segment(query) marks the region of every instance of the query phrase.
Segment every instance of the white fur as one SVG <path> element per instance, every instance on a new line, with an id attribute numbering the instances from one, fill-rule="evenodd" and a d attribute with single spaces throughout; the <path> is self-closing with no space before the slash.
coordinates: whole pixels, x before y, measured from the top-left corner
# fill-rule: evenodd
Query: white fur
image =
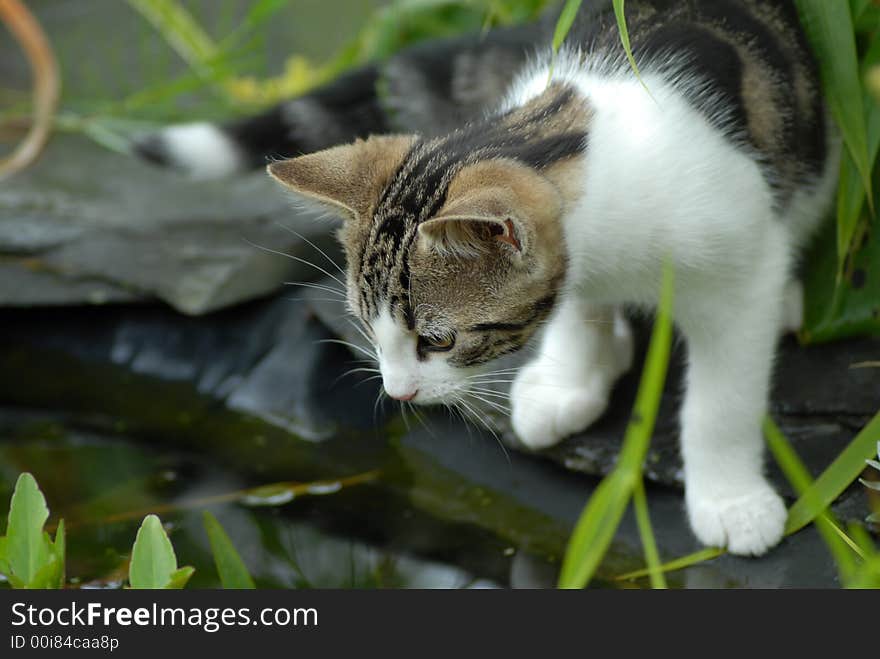
<path id="1" fill-rule="evenodd" d="M 463 369 L 449 366 L 441 353 L 428 353 L 422 361 L 417 358 L 417 336 L 397 323 L 385 307 L 371 323 L 373 334 L 376 341 L 377 355 L 386 393 L 393 398 L 404 399 L 413 394 L 412 402 L 424 404 L 451 402 L 456 400 L 463 385 Z"/>
<path id="2" fill-rule="evenodd" d="M 585 70 L 578 52 L 556 61 L 553 77 L 573 83 L 593 109 L 579 201 L 568 208 L 563 223 L 569 266 L 562 298 L 544 333 L 537 357 L 519 372 L 511 391 L 513 428 L 522 442 L 533 449 L 547 447 L 588 426 L 604 412 L 614 380 L 631 365 L 632 341 L 628 327 L 615 308 L 625 303 L 651 307 L 657 300 L 662 263 L 670 260 L 675 270 L 675 318 L 688 343 L 687 391 L 681 413 L 681 437 L 688 513 L 694 533 L 705 544 L 723 546 L 738 554 L 761 554 L 781 540 L 786 516 L 784 504 L 763 476 L 762 420 L 766 410 L 775 346 L 780 330 L 799 327 L 802 313 L 801 290 L 791 278 L 794 255 L 827 210 L 835 182 L 838 150 L 833 146 L 824 177 L 796 193 L 783 218 L 775 211 L 773 194 L 754 159 L 719 131 L 656 72 L 642 71 L 650 95 L 623 64 L 605 62 Z M 421 362 L 416 359 L 416 339 L 385 314 L 374 323 L 385 387 L 392 396 L 418 391 L 417 402 L 449 401 L 464 386 L 466 374 L 446 366 L 440 354 Z M 518 106 L 544 91 L 550 77 L 548 67 L 535 64 L 514 86 L 506 106 Z M 707 93 L 702 106 L 712 112 L 725 112 Z"/>
<path id="3" fill-rule="evenodd" d="M 564 438 L 587 427 L 605 411 L 613 384 L 618 377 L 630 368 L 633 356 L 633 342 L 630 328 L 621 314 L 612 308 L 591 306 L 578 296 L 571 296 L 560 303 L 546 329 L 538 356 L 520 371 L 511 389 L 512 425 L 518 437 L 529 448 L 538 449 L 550 446 Z"/>
<path id="4" fill-rule="evenodd" d="M 562 75 L 575 84 L 594 109 L 582 198 L 563 219 L 570 260 L 568 295 L 584 304 L 651 304 L 656 300 L 662 260 L 669 259 L 675 267 L 675 317 L 688 342 L 687 391 L 681 415 L 687 506 L 692 528 L 702 543 L 727 547 L 734 554 L 761 554 L 781 540 L 786 516 L 784 503 L 763 477 L 762 419 L 765 413 L 775 346 L 780 327 L 799 327 L 802 310 L 799 286 L 789 280 L 795 248 L 804 242 L 826 211 L 834 184 L 835 157 L 814 190 L 799 191 L 784 218 L 775 213 L 772 193 L 755 161 L 725 138 L 659 76 L 644 75 L 650 96 L 634 77 L 573 72 L 572 66 L 561 66 Z M 544 335 L 540 356 L 520 373 L 512 391 L 514 429 L 531 446 L 545 446 L 567 432 L 582 430 L 603 406 L 614 370 L 596 363 L 593 345 L 601 345 L 596 328 L 574 322 L 562 312 L 553 318 Z M 557 397 L 536 395 L 534 370 L 545 369 L 542 379 L 552 379 L 546 353 L 566 356 L 555 377 L 558 383 L 570 383 L 573 370 L 581 374 L 580 384 L 570 390 L 579 394 L 589 412 L 577 416 Z M 540 71 L 517 85 L 520 104 L 546 85 L 547 71 Z M 532 417 L 536 400 L 545 403 L 543 416 L 567 421 L 545 422 L 542 435 Z M 573 354 L 584 360 L 579 370 L 571 364 Z M 586 335 L 585 354 L 573 352 Z M 614 354 L 606 348 L 595 354 Z"/>
<path id="5" fill-rule="evenodd" d="M 160 134 L 167 157 L 172 165 L 187 172 L 195 179 L 206 179 L 223 177 L 241 171 L 246 164 L 239 148 L 222 130 L 207 122 L 197 122 L 172 126 L 165 129 Z"/>

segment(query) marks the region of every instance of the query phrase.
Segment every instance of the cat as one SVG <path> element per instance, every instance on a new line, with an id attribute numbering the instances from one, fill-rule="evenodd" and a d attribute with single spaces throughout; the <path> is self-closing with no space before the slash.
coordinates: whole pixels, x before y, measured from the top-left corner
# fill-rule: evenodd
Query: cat
<path id="1" fill-rule="evenodd" d="M 535 24 L 411 48 L 385 63 L 356 70 L 329 86 L 255 117 L 223 127 L 201 124 L 173 126 L 139 143 L 143 156 L 200 175 L 223 175 L 265 162 L 266 156 L 296 156 L 270 163 L 268 173 L 298 197 L 344 217 L 339 236 L 347 258 L 347 304 L 374 344 L 385 389 L 390 398 L 420 404 L 450 403 L 463 398 L 495 359 L 520 349 L 537 334 L 538 352 L 516 375 L 510 393 L 512 428 L 528 449 L 546 448 L 589 426 L 605 411 L 614 382 L 633 362 L 632 334 L 620 307 L 656 305 L 663 263 L 671 263 L 675 274 L 674 320 L 688 347 L 686 389 L 680 417 L 687 515 L 698 541 L 743 555 L 762 555 L 781 540 L 786 518 L 785 504 L 763 475 L 762 420 L 766 412 L 777 336 L 800 325 L 801 291 L 795 275 L 798 253 L 831 205 L 841 146 L 825 110 L 816 63 L 801 30 L 793 1 L 780 0 L 629 0 L 626 17 L 640 80 L 627 63 L 609 1 L 585 2 L 559 56 L 549 53 L 555 15 Z"/>

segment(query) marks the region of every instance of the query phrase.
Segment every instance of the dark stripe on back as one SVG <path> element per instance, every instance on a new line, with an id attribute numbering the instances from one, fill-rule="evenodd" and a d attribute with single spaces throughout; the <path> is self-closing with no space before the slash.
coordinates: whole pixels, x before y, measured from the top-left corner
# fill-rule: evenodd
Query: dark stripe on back
<path id="1" fill-rule="evenodd" d="M 383 193 L 375 210 L 370 238 L 365 242 L 360 261 L 359 279 L 370 283 L 361 289 L 361 302 L 368 315 L 375 315 L 380 299 L 397 302 L 392 311 L 404 319 L 413 319 L 406 289 L 409 281 L 408 255 L 420 223 L 434 216 L 445 203 L 449 185 L 459 171 L 469 165 L 495 158 L 512 159 L 539 170 L 585 151 L 587 138 L 586 104 L 571 88 L 555 83 L 545 93 L 521 107 L 473 122 L 441 138 L 423 139 L 415 143 L 396 174 Z"/>

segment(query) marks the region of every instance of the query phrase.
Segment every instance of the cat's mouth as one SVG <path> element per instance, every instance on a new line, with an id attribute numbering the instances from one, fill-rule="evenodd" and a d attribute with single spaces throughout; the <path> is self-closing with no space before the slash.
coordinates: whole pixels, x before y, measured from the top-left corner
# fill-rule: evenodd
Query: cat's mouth
<path id="1" fill-rule="evenodd" d="M 455 402 L 458 397 L 455 387 L 439 388 L 422 386 L 420 387 L 412 387 L 405 390 L 398 390 L 393 388 L 385 387 L 385 392 L 388 397 L 398 402 L 422 405 L 447 405 Z"/>

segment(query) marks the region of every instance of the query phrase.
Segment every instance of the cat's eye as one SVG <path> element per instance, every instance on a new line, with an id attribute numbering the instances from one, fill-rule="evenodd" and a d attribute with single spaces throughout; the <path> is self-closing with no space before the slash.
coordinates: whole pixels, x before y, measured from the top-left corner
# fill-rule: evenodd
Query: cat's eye
<path id="1" fill-rule="evenodd" d="M 455 336 L 452 334 L 440 337 L 438 336 L 423 336 L 421 334 L 418 338 L 418 348 L 420 351 L 439 352 L 445 352 L 451 350 L 455 344 Z"/>

